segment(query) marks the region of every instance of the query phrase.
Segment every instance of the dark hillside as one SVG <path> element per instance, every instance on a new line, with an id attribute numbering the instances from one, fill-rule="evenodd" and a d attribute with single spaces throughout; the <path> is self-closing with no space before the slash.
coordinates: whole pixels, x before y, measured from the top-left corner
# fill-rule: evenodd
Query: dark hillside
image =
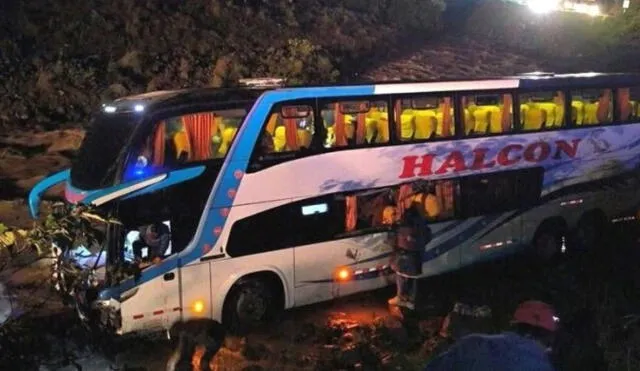
<path id="1" fill-rule="evenodd" d="M 4 82 L 0 87 L 0 125 L 39 125 L 49 130 L 62 124 L 82 122 L 88 113 L 98 105 L 101 99 L 158 89 L 208 85 L 220 86 L 238 77 L 274 75 L 290 77 L 293 81 L 317 82 L 345 78 L 366 67 L 379 56 L 388 54 L 395 41 L 408 34 L 426 36 L 438 27 L 438 20 L 444 5 L 440 0 L 382 0 L 373 2 L 362 0 L 308 0 L 304 1 L 282 0 L 198 0 L 182 1 L 174 0 L 112 1 L 44 0 L 32 1 L 4 0 L 0 6 L 0 79 Z"/>

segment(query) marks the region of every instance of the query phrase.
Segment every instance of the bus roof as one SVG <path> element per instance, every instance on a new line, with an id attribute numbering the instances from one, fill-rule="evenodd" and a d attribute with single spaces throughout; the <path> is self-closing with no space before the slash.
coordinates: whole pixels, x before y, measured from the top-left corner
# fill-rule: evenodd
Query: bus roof
<path id="1" fill-rule="evenodd" d="M 546 90 L 569 88 L 575 89 L 597 87 L 640 86 L 640 74 L 630 73 L 599 73 L 593 72 L 583 73 L 561 74 L 534 72 L 520 75 L 465 79 L 431 80 L 406 80 L 316 85 L 312 86 L 293 86 L 266 88 L 199 88 L 159 91 L 123 97 L 103 106 L 105 110 L 112 109 L 112 112 L 127 110 L 144 110 L 145 106 L 160 103 L 174 105 L 197 102 L 226 101 L 241 101 L 254 100 L 267 91 L 275 91 L 286 94 L 289 100 L 314 97 L 347 96 L 398 94 L 458 91 L 486 91 L 507 89 Z"/>

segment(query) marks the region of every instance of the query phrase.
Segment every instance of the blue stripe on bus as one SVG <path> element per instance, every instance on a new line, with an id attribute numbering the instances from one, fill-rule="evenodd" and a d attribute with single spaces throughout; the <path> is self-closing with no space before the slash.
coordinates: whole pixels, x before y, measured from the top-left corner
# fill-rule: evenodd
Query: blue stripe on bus
<path id="1" fill-rule="evenodd" d="M 128 278 L 118 285 L 105 289 L 99 293 L 100 299 L 119 298 L 120 294 L 136 286 L 141 285 L 172 270 L 195 261 L 207 253 L 203 247 L 208 246 L 212 248 L 218 240 L 218 236 L 213 232 L 217 228 L 223 229 L 226 221 L 226 216 L 222 216 L 216 209 L 231 206 L 242 177 L 235 177 L 237 172 L 244 174 L 248 166 L 249 159 L 255 145 L 260 137 L 263 124 L 273 106 L 282 101 L 307 98 L 326 97 L 366 96 L 374 93 L 374 85 L 364 85 L 348 87 L 321 87 L 297 90 L 283 89 L 266 92 L 258 99 L 248 114 L 244 124 L 239 129 L 237 136 L 238 140 L 234 141 L 229 149 L 228 156 L 214 184 L 212 195 L 207 205 L 210 209 L 208 213 L 204 211 L 192 242 L 181 252 L 166 259 L 142 272 L 137 281 L 132 278 Z"/>
<path id="2" fill-rule="evenodd" d="M 37 218 L 39 213 L 39 206 L 42 194 L 46 192 L 46 190 L 68 179 L 71 171 L 67 169 L 56 173 L 43 179 L 34 186 L 28 196 L 28 201 L 29 211 L 32 218 Z"/>

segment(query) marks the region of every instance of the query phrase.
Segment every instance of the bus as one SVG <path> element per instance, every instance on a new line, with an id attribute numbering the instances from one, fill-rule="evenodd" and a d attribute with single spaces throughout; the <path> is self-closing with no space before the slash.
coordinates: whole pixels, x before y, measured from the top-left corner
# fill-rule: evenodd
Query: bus
<path id="1" fill-rule="evenodd" d="M 33 188 L 27 201 L 35 218 L 42 193 L 54 185 L 64 183 L 66 203 L 94 206 L 120 221 L 105 230 L 104 257 L 73 296 L 79 316 L 119 335 L 169 329 L 176 322 L 200 317 L 247 328 L 268 321 L 280 311 L 386 286 L 394 281 L 389 261 L 393 251 L 388 236 L 408 205 L 418 204 L 433 236 L 422 252 L 424 278 L 522 251 L 547 259 L 567 249 L 596 249 L 609 224 L 636 219 L 640 198 L 637 166 L 640 161 L 640 75 L 585 73 L 575 74 L 532 73 L 517 76 L 468 80 L 404 82 L 297 87 L 259 86 L 223 89 L 205 88 L 156 92 L 118 99 L 103 106 L 93 119 L 71 168 L 49 176 Z"/>

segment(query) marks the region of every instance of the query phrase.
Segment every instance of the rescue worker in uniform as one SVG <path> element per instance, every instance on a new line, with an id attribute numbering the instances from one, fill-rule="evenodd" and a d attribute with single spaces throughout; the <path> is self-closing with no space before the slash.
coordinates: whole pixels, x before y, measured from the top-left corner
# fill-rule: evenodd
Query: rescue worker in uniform
<path id="1" fill-rule="evenodd" d="M 395 305 L 404 307 L 411 310 L 415 309 L 415 304 L 417 293 L 417 278 L 422 274 L 422 255 L 425 247 L 431 239 L 431 232 L 421 211 L 421 205 L 413 201 L 409 208 L 405 210 L 399 225 L 395 228 L 394 235 L 394 250 L 392 255 L 391 264 L 393 270 L 395 271 L 397 290 L 396 296 L 387 302 L 391 305 Z"/>
<path id="2" fill-rule="evenodd" d="M 550 355 L 557 328 L 557 324 L 554 310 L 550 305 L 543 302 L 531 300 L 521 303 L 516 310 L 513 317 L 511 330 L 498 334 L 473 334 L 463 337 L 449 349 L 435 358 L 425 366 L 425 371 L 455 370 L 478 371 L 554 371 Z"/>

